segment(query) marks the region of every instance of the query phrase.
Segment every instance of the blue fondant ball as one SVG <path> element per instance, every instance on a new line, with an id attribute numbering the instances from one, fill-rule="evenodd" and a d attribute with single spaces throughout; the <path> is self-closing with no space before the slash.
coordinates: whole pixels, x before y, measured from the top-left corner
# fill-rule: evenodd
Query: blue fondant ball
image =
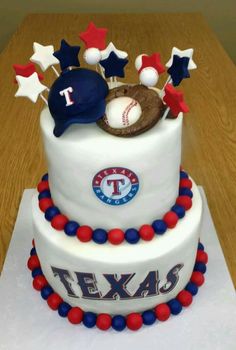
<path id="1" fill-rule="evenodd" d="M 68 303 L 64 302 L 63 302 L 59 305 L 58 310 L 58 314 L 62 317 L 67 317 L 69 310 L 70 312 L 71 307 Z"/>
<path id="2" fill-rule="evenodd" d="M 171 300 L 167 303 L 170 308 L 171 314 L 176 315 L 177 315 L 181 312 L 182 308 L 182 306 L 180 302 L 176 299 L 173 299 Z"/>
<path id="3" fill-rule="evenodd" d="M 84 325 L 88 328 L 91 328 L 95 326 L 96 325 L 96 321 L 97 317 L 95 313 L 91 312 L 85 312 L 84 314 L 83 321 Z"/>
<path id="4" fill-rule="evenodd" d="M 198 250 L 203 250 L 204 252 L 204 246 L 200 241 L 198 245 Z"/>
<path id="5" fill-rule="evenodd" d="M 49 296 L 53 293 L 53 290 L 51 286 L 47 285 L 48 286 L 43 287 L 41 291 L 41 297 L 45 300 L 47 300 Z"/>
<path id="6" fill-rule="evenodd" d="M 126 321 L 124 316 L 120 315 L 117 315 L 112 318 L 112 328 L 117 331 L 123 331 L 126 327 Z"/>
<path id="7" fill-rule="evenodd" d="M 176 213 L 179 218 L 183 218 L 185 215 L 185 210 L 183 206 L 176 204 L 173 206 L 172 206 L 171 210 Z"/>
<path id="8" fill-rule="evenodd" d="M 47 181 L 48 179 L 48 174 L 47 173 L 43 175 L 41 180 L 43 181 Z"/>
<path id="9" fill-rule="evenodd" d="M 190 282 L 186 285 L 185 290 L 186 290 L 194 296 L 198 293 L 198 287 L 195 283 L 191 282 Z"/>
<path id="10" fill-rule="evenodd" d="M 191 198 L 193 197 L 193 193 L 190 189 L 186 187 L 183 187 L 179 189 L 179 195 L 185 195 Z"/>
<path id="11" fill-rule="evenodd" d="M 45 212 L 45 217 L 47 221 L 51 221 L 53 218 L 55 216 L 59 214 L 60 214 L 60 210 L 57 207 L 53 206 L 54 207 L 49 207 Z"/>
<path id="12" fill-rule="evenodd" d="M 184 171 L 180 171 L 180 176 L 181 180 L 183 178 L 188 178 L 188 174 Z"/>
<path id="13" fill-rule="evenodd" d="M 40 192 L 38 196 L 38 198 L 39 200 L 45 198 L 51 198 L 51 194 L 49 190 L 45 190 L 45 191 Z"/>
<path id="14" fill-rule="evenodd" d="M 206 270 L 207 269 L 205 264 L 201 262 L 196 262 L 194 267 L 194 271 L 198 271 L 204 274 L 205 274 Z"/>
<path id="15" fill-rule="evenodd" d="M 162 220 L 155 220 L 152 224 L 152 226 L 154 230 L 156 233 L 157 234 L 161 234 L 165 233 L 166 229 L 167 231 L 167 226 L 165 222 Z"/>
<path id="16" fill-rule="evenodd" d="M 33 247 L 30 252 L 31 257 L 32 255 L 36 255 L 36 251 L 35 247 Z"/>
<path id="17" fill-rule="evenodd" d="M 76 234 L 77 229 L 79 228 L 79 224 L 77 222 L 73 221 L 69 221 L 65 226 L 64 230 L 67 235 L 70 236 L 75 236 Z"/>
<path id="18" fill-rule="evenodd" d="M 143 323 L 146 325 L 151 325 L 156 321 L 156 317 L 154 311 L 150 310 L 146 310 L 148 311 L 143 312 L 142 316 L 143 320 Z"/>
<path id="19" fill-rule="evenodd" d="M 92 237 L 94 242 L 99 243 L 97 244 L 102 244 L 106 242 L 108 238 L 107 236 L 107 232 L 103 229 L 98 228 L 93 231 L 93 235 Z"/>
<path id="20" fill-rule="evenodd" d="M 41 269 L 42 268 L 35 268 L 32 272 L 32 277 L 34 278 L 39 275 L 42 275 L 43 273 Z"/>
<path id="21" fill-rule="evenodd" d="M 127 229 L 125 233 L 125 237 L 126 241 L 130 243 L 130 244 L 134 244 L 138 242 L 140 238 L 140 236 L 137 230 L 133 228 L 129 228 L 131 229 Z"/>

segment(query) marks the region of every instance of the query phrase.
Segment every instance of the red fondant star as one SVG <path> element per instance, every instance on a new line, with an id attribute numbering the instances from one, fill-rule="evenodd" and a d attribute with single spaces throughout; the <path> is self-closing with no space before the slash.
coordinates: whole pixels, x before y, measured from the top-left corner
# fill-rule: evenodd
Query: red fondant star
<path id="1" fill-rule="evenodd" d="M 85 43 L 87 49 L 88 48 L 92 48 L 90 47 L 97 48 L 100 50 L 104 50 L 106 46 L 106 35 L 108 30 L 105 28 L 97 28 L 92 21 L 90 23 L 88 26 L 86 31 L 79 34 L 80 39 Z"/>
<path id="2" fill-rule="evenodd" d="M 188 106 L 185 103 L 183 97 L 183 93 L 179 91 L 176 90 L 171 84 L 167 84 L 165 87 L 165 95 L 163 98 L 163 100 L 167 105 L 170 109 L 173 116 L 177 117 L 180 112 L 187 113 L 189 110 Z"/>
<path id="3" fill-rule="evenodd" d="M 165 69 L 161 62 L 160 55 L 159 53 L 155 53 L 150 56 L 144 55 L 142 57 L 142 65 L 140 69 L 139 68 L 139 73 L 140 73 L 142 69 L 148 67 L 152 67 L 157 70 L 158 74 L 163 74 L 161 73 L 165 72 Z"/>
<path id="4" fill-rule="evenodd" d="M 29 63 L 26 65 L 13 64 L 13 67 L 17 76 L 18 75 L 25 77 L 28 77 L 32 75 L 32 74 L 36 72 L 35 65 L 33 63 Z M 43 80 L 43 75 L 37 72 L 39 80 Z M 16 79 L 15 78 L 14 82 L 17 83 Z"/>

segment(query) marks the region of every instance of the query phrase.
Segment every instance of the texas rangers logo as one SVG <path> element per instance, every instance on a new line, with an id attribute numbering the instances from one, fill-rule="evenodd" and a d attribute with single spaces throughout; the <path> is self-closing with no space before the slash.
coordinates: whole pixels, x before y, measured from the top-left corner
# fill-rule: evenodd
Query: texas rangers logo
<path id="1" fill-rule="evenodd" d="M 93 189 L 97 197 L 102 201 L 107 204 L 112 205 L 122 205 L 127 203 L 134 198 L 138 191 L 139 187 L 139 181 L 137 175 L 132 171 L 126 168 L 118 167 L 110 167 L 112 168 L 107 168 L 100 171 L 94 176 L 92 184 Z"/>

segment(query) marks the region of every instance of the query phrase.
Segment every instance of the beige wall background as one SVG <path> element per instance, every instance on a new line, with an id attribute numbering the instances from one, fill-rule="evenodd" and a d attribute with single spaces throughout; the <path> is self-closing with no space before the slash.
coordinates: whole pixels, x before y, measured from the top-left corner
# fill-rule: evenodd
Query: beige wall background
<path id="1" fill-rule="evenodd" d="M 60 0 L 0 0 L 0 51 L 5 47 L 11 36 L 17 28 L 24 17 L 29 13 L 68 13 L 72 12 L 81 13 L 91 12 L 96 13 L 126 13 L 133 12 L 137 13 L 148 12 L 201 12 L 205 17 L 208 23 L 217 36 L 230 57 L 236 64 L 236 0 L 115 0 Z"/>

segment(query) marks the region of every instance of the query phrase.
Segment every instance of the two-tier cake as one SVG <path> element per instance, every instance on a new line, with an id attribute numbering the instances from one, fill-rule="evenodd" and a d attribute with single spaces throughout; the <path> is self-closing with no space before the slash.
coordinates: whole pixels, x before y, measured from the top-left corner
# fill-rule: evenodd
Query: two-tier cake
<path id="1" fill-rule="evenodd" d="M 90 23 L 86 31 L 79 35 L 86 45 L 84 57 L 88 64 L 96 65 L 97 71 L 79 67 L 78 53 L 80 48 L 62 41 L 60 50 L 54 52 L 53 46 L 45 46 L 35 43 L 31 60 L 44 70 L 51 66 L 58 76 L 50 89 L 47 100 L 41 93 L 49 89 L 40 82 L 41 77 L 32 63 L 24 67 L 31 67 L 31 74 L 17 74 L 23 66 L 15 65 L 19 87 L 16 95 L 29 97 L 35 102 L 40 94 L 48 106 L 41 113 L 40 124 L 48 169 L 38 186 L 38 193 L 34 195 L 32 203 L 34 239 L 28 266 L 32 272 L 34 288 L 39 291 L 50 307 L 75 325 L 81 323 L 90 328 L 96 325 L 103 330 L 112 328 L 118 331 L 125 329 L 137 330 L 143 325 L 153 324 L 156 320 L 163 321 L 181 312 L 182 308 L 190 305 L 193 297 L 203 283 L 207 260 L 207 256 L 199 239 L 201 229 L 202 201 L 196 184 L 181 167 L 181 143 L 183 112 L 189 111 L 181 92 L 175 88 L 196 66 L 192 58 L 193 49 L 181 50 L 174 48 L 167 64 L 169 76 L 164 86 L 159 90 L 155 88 L 159 75 L 165 71 L 158 53 L 138 56 L 135 63 L 140 79 L 140 85 L 120 84 L 116 77 L 124 77 L 124 68 L 128 61 L 126 52 L 119 50 L 111 43 L 106 47 L 105 38 L 107 30 Z M 61 67 L 61 75 L 53 66 L 59 63 Z"/>

